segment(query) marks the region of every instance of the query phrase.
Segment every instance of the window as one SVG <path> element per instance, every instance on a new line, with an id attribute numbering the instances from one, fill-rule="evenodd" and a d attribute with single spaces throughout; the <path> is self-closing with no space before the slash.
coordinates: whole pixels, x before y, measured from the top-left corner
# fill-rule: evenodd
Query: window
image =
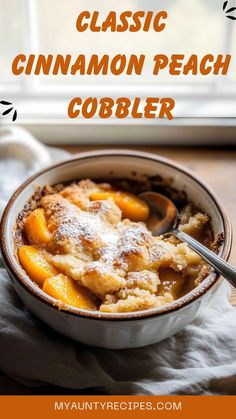
<path id="1" fill-rule="evenodd" d="M 236 118 L 236 41 L 236 22 L 226 19 L 223 9 L 223 1 L 207 0 L 146 0 L 124 0 L 120 2 L 113 0 L 106 2 L 102 0 L 50 0 L 0 0 L 0 89 L 4 98 L 14 100 L 17 104 L 22 120 L 38 118 L 52 120 L 60 118 L 66 121 L 68 101 L 75 96 L 86 96 L 90 95 L 103 96 L 109 92 L 109 96 L 140 96 L 145 98 L 149 95 L 158 96 L 169 95 L 176 99 L 176 118 Z M 21 52 L 40 54 L 72 54 L 73 58 L 80 54 L 84 54 L 88 57 L 92 54 L 109 54 L 113 56 L 118 53 L 133 54 L 145 54 L 146 58 L 144 70 L 141 76 L 35 76 L 12 76 L 11 71 L 11 64 L 14 57 Z M 147 33 L 142 31 L 135 33 L 94 33 L 87 31 L 79 34 L 76 30 L 76 17 L 82 10 L 99 10 L 101 18 L 106 16 L 111 9 L 119 13 L 125 10 L 167 10 L 169 15 L 166 28 L 161 34 L 151 30 Z M 170 76 L 166 70 L 158 76 L 152 76 L 153 56 L 160 53 L 169 55 L 176 53 L 190 55 L 194 53 L 202 56 L 209 53 L 216 54 L 232 54 L 231 68 L 228 77 L 218 76 Z"/>

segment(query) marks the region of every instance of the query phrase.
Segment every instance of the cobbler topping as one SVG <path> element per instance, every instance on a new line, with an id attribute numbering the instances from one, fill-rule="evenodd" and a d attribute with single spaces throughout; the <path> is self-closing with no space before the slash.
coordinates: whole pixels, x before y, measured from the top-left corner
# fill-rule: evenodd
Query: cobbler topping
<path id="1" fill-rule="evenodd" d="M 184 289 L 188 290 L 196 285 L 203 272 L 207 274 L 207 267 L 200 257 L 186 245 L 173 238 L 154 237 L 144 224 L 149 212 L 147 205 L 135 196 L 125 192 L 113 190 L 111 184 L 97 184 L 88 179 L 65 187 L 63 186 L 43 196 L 38 201 L 37 207 L 27 218 L 24 225 L 26 240 L 24 244 L 19 250 L 19 259 L 23 268 L 33 281 L 54 298 L 67 304 L 90 310 L 97 309 L 103 312 L 126 312 L 144 310 L 161 306 L 170 303 L 184 293 Z M 187 233 L 199 238 L 208 227 L 209 219 L 207 215 L 192 211 L 188 205 L 182 216 L 180 228 Z"/>

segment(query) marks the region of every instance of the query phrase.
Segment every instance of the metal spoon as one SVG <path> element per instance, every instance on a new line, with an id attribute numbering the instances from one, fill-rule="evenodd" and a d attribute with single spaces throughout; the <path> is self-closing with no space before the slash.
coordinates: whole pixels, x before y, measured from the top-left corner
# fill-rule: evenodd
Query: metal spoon
<path id="1" fill-rule="evenodd" d="M 182 241 L 185 242 L 215 269 L 220 274 L 226 279 L 236 288 L 236 269 L 196 240 L 176 227 L 178 222 L 179 216 L 178 211 L 175 205 L 171 200 L 159 193 L 148 191 L 139 195 L 149 206 L 151 210 L 150 216 L 146 224 L 148 228 L 155 237 L 167 233 L 173 235 Z"/>

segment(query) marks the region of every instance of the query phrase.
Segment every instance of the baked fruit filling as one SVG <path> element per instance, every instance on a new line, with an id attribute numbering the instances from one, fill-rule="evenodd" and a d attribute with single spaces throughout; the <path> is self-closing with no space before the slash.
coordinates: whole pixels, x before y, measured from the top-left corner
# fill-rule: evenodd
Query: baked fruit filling
<path id="1" fill-rule="evenodd" d="M 106 183 L 95 183 L 90 180 L 83 180 L 78 183 L 52 188 L 48 187 L 26 213 L 20 215 L 16 237 L 21 233 L 21 240 L 18 239 L 17 251 L 20 264 L 26 273 L 44 292 L 58 300 L 58 307 L 68 305 L 82 309 L 110 313 L 119 313 L 139 311 L 160 307 L 169 303 L 190 291 L 205 277 L 209 270 L 205 262 L 185 244 L 174 238 L 154 237 L 144 224 L 149 216 L 149 209 L 146 203 L 130 192 L 119 190 Z M 210 225 L 208 216 L 196 211 L 189 204 L 182 212 L 180 223 L 181 229 L 199 240 L 209 235 Z"/>

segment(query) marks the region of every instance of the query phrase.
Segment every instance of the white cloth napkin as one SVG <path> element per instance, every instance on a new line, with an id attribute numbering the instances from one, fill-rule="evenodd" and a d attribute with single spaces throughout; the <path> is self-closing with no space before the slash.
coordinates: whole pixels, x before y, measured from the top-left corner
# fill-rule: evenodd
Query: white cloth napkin
<path id="1" fill-rule="evenodd" d="M 201 316 L 179 333 L 158 344 L 149 346 L 144 348 L 114 351 L 98 348 L 91 348 L 63 337 L 52 330 L 29 313 L 14 291 L 8 276 L 0 261 L 0 370 L 24 384 L 30 386 L 36 386 L 51 384 L 72 389 L 90 389 L 92 393 L 96 387 L 107 394 L 147 394 L 151 395 L 182 394 L 202 394 L 206 395 L 221 394 L 236 394 L 236 311 L 228 304 L 229 286 L 224 282 L 214 299 Z M 8 173 L 6 169 L 10 170 L 10 177 L 15 171 L 15 162 L 7 163 L 2 174 L 3 178 L 7 180 Z M 2 155 L 0 145 L 0 160 Z"/>
<path id="2" fill-rule="evenodd" d="M 49 151 L 36 140 L 30 133 L 23 129 L 18 127 L 10 128 L 0 128 L 0 174 L 1 172 L 0 181 L 0 215 L 9 198 L 18 186 L 28 177 L 37 171 L 51 164 L 52 162 L 52 157 Z"/>

